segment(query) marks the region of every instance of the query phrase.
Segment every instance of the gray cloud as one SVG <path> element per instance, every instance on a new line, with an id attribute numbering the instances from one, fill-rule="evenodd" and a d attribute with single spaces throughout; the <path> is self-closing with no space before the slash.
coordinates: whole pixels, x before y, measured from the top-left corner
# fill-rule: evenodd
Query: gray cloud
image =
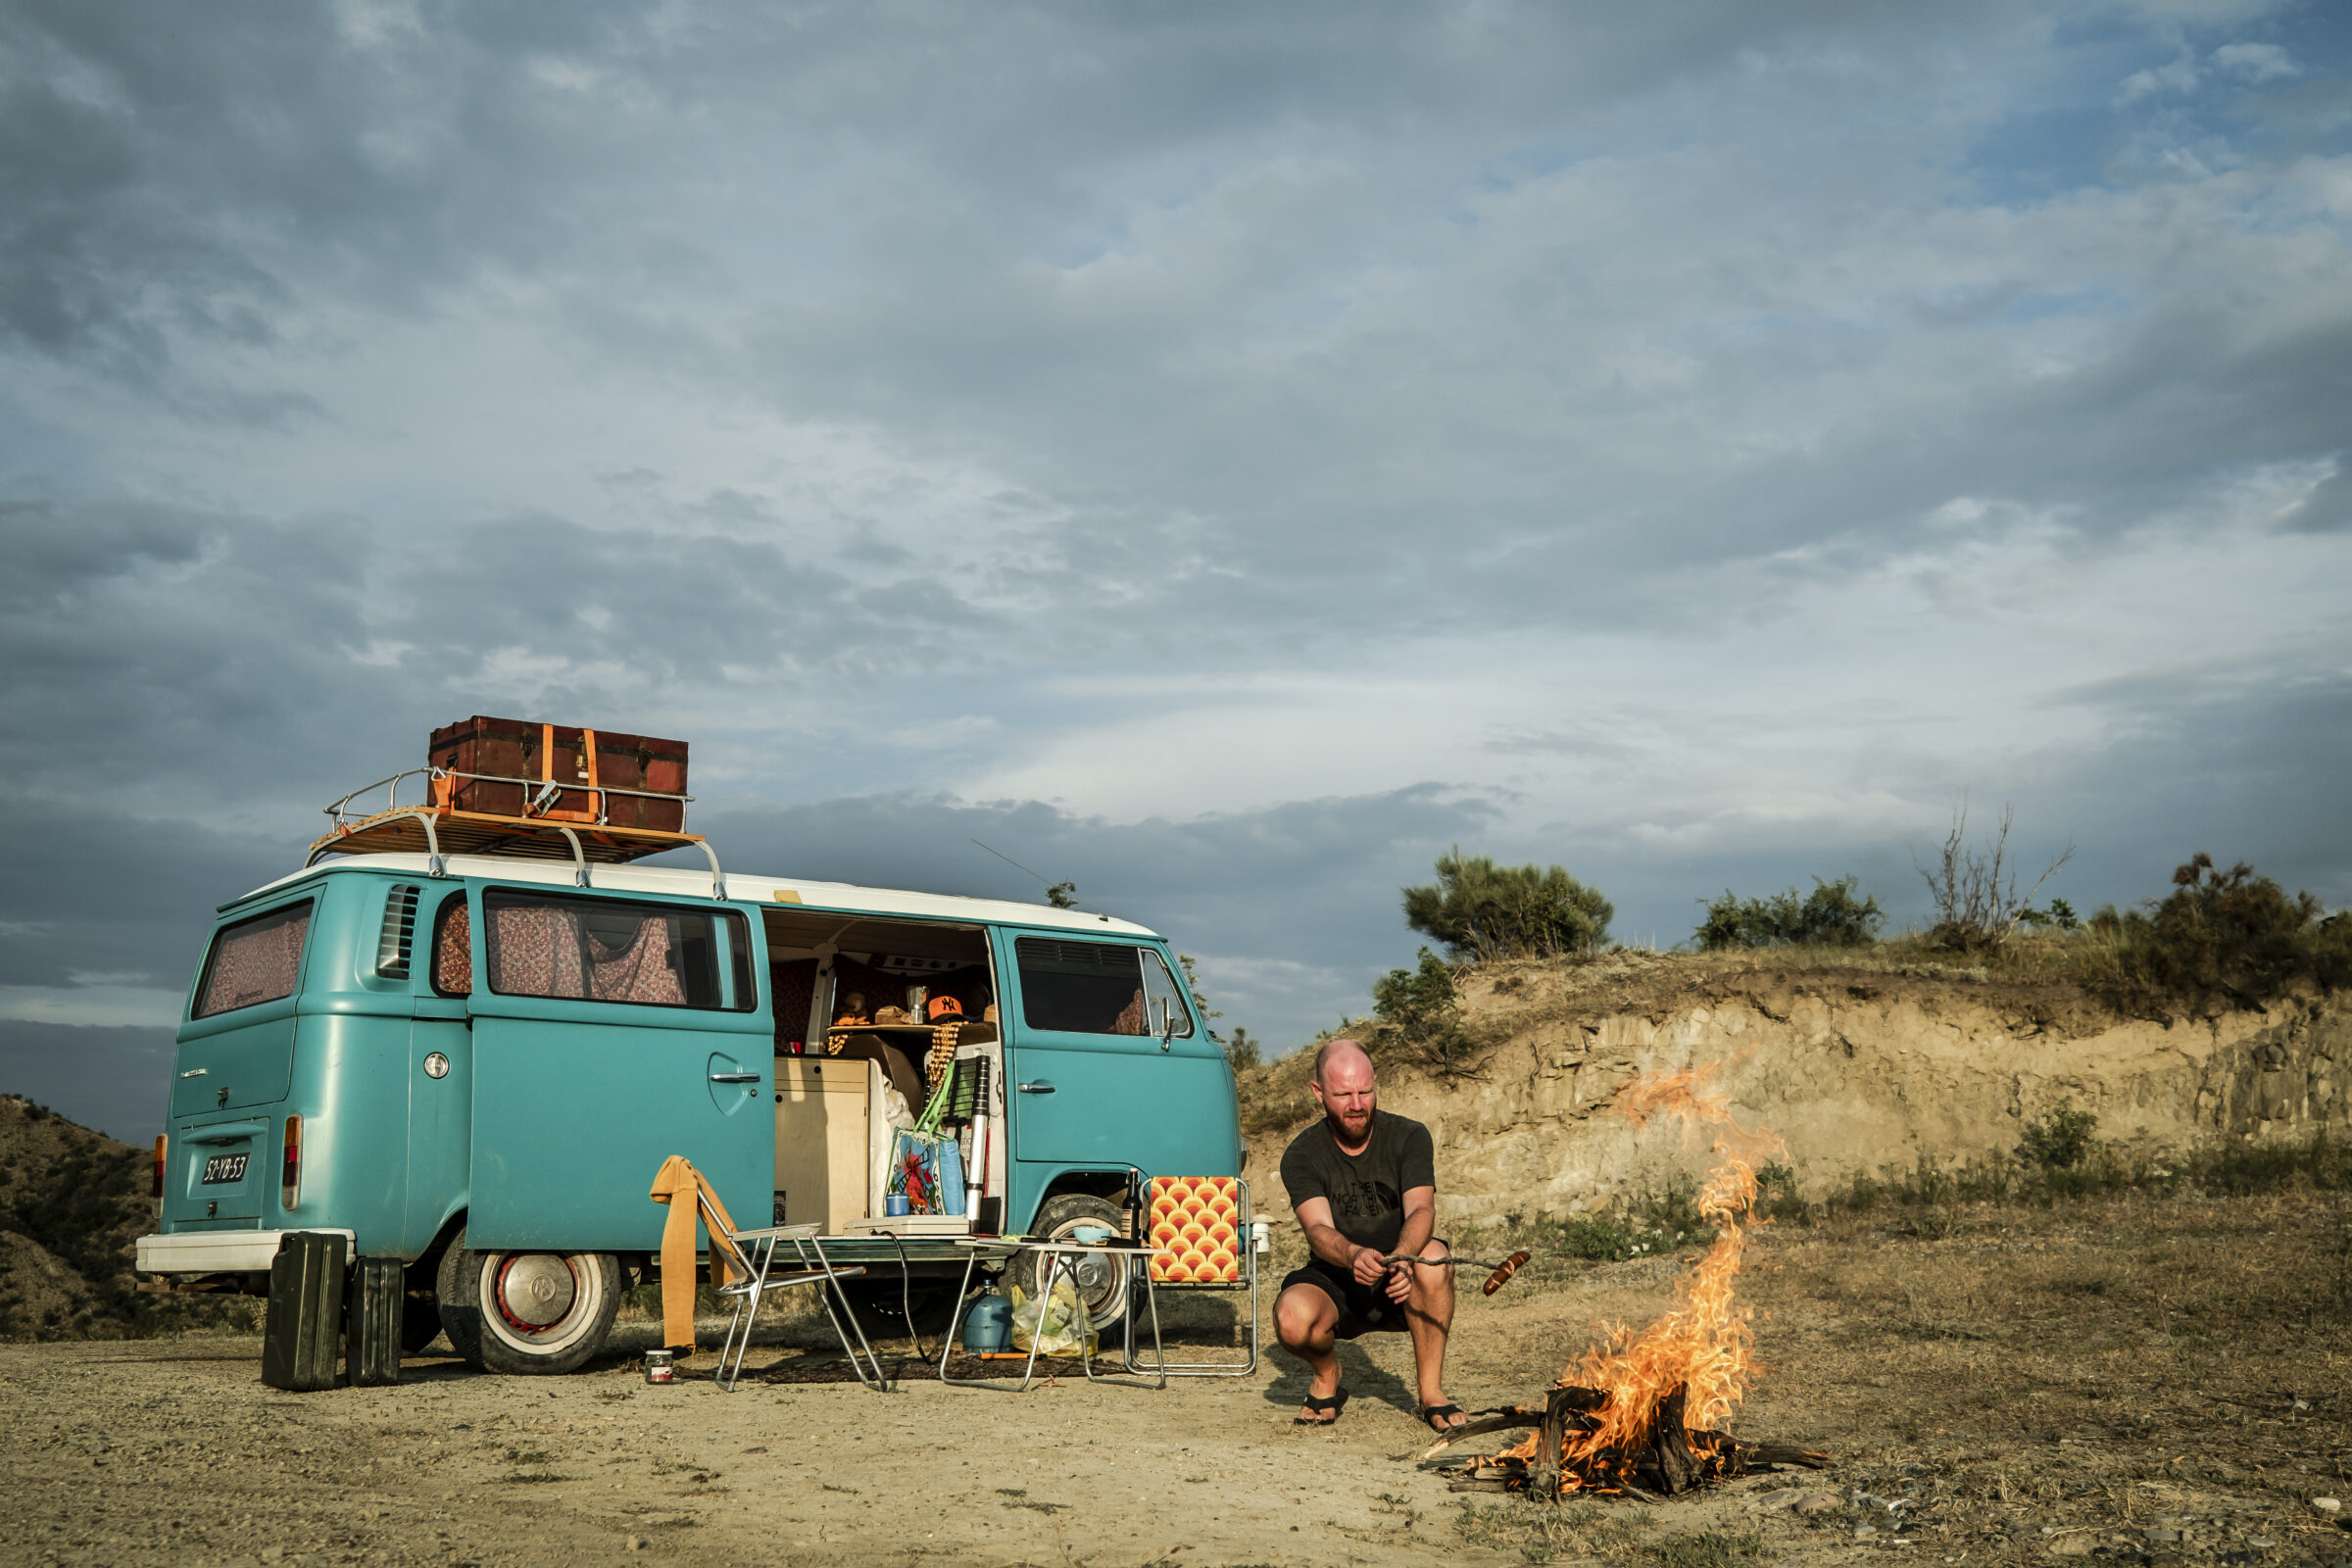
<path id="1" fill-rule="evenodd" d="M 79 1123 L 135 1146 L 146 1144 L 163 1131 L 172 1057 L 172 1032 L 168 1028 L 68 1026 L 0 1018 L 0 1084 Z"/>
<path id="2" fill-rule="evenodd" d="M 102 985 L 177 989 L 212 904 L 295 861 L 324 799 L 417 759 L 426 729 L 471 711 L 541 715 L 691 738 L 704 814 L 734 864 L 1020 896 L 973 835 L 1200 951 L 1235 1023 L 1300 1038 L 1411 950 L 1395 898 L 1446 845 L 1568 864 L 1617 899 L 1621 936 L 1676 940 L 1704 897 L 1853 872 L 1907 918 L 1919 908 L 1907 845 L 1932 846 L 1956 792 L 2016 802 L 2031 855 L 2076 840 L 2075 903 L 2140 897 L 2197 847 L 2351 898 L 2340 813 L 2345 482 L 2352 348 L 2341 194 L 2352 166 L 2352 45 L 2329 12 L 2289 6 L 1649 6 L 990 7 L 210 7 L 205 16 L 0 0 L 0 724 L 15 737 L 0 799 L 55 831 L 7 851 L 0 984 L 85 1002 Z"/>
<path id="3" fill-rule="evenodd" d="M 1288 803 L 1266 810 L 1119 824 L 1028 802 L 994 803 L 899 796 L 828 801 L 781 810 L 715 812 L 706 824 L 734 866 L 749 870 L 1041 903 L 1044 886 L 997 857 L 1006 856 L 1045 879 L 1076 881 L 1081 906 L 1148 924 L 1202 958 L 1202 985 L 1235 1023 L 1286 1049 L 1347 1011 L 1362 1011 L 1371 977 L 1409 956 L 1414 943 L 1399 914 L 1399 887 L 1426 878 L 1433 858 L 1455 840 L 1474 837 L 1494 817 L 1492 804 L 1429 786 L 1379 795 Z"/>

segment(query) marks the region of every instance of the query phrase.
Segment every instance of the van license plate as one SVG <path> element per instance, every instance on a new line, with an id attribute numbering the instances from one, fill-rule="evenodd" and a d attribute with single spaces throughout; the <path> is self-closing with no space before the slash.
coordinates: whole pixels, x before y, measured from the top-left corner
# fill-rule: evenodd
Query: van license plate
<path id="1" fill-rule="evenodd" d="M 200 1180 L 200 1185 L 241 1183 L 251 1154 L 245 1153 L 212 1155 L 207 1158 Z"/>

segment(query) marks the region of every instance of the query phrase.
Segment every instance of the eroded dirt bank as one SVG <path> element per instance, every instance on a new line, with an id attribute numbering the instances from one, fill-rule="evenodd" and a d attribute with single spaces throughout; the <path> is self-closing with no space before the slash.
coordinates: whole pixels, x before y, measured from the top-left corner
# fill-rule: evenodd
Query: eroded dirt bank
<path id="1" fill-rule="evenodd" d="M 1756 970 L 1674 989 L 1668 981 L 1690 967 L 1653 958 L 1650 994 L 1629 1004 L 1572 995 L 1559 967 L 1482 971 L 1465 987 L 1469 1020 L 1498 1042 L 1475 1077 L 1447 1083 L 1384 1069 L 1381 1103 L 1431 1125 L 1439 1149 L 1440 1205 L 1445 1220 L 1486 1222 L 1513 1212 L 1565 1214 L 1632 1200 L 1702 1165 L 1703 1152 L 1605 1113 L 1611 1096 L 1634 1076 L 1716 1061 L 1738 1116 L 1781 1135 L 1803 1187 L 1816 1190 L 1926 1157 L 1949 1165 L 2015 1150 L 2023 1125 L 2068 1101 L 2098 1115 L 2100 1138 L 2152 1149 L 2184 1147 L 2219 1135 L 2259 1136 L 2352 1124 L 2352 1004 L 2294 1000 L 2268 1009 L 2164 1022 L 2116 1018 L 2046 994 L 1864 972 Z M 1253 1139 L 1250 1166 L 1262 1207 L 1288 1218 L 1275 1171 L 1288 1131 Z"/>

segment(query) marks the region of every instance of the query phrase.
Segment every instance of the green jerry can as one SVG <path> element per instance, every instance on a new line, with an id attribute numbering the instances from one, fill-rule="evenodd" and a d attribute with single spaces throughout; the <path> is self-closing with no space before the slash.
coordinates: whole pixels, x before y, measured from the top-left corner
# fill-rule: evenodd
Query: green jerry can
<path id="1" fill-rule="evenodd" d="M 337 1381 L 348 1240 L 343 1234 L 325 1232 L 296 1232 L 283 1235 L 271 1265 L 263 1359 L 263 1382 L 271 1387 L 300 1393 L 333 1388 Z"/>
<path id="2" fill-rule="evenodd" d="M 356 1387 L 381 1387 L 399 1384 L 401 1369 L 401 1336 L 405 1299 L 405 1269 L 399 1256 L 361 1256 L 354 1262 L 349 1293 L 349 1318 L 346 1339 L 346 1359 L 349 1382 Z"/>

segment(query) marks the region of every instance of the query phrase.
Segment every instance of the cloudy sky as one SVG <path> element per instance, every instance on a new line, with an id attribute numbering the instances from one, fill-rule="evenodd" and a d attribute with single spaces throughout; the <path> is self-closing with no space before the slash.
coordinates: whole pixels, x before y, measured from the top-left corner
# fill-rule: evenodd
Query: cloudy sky
<path id="1" fill-rule="evenodd" d="M 431 726 L 482 711 L 688 738 L 701 825 L 738 867 L 1030 899 L 1039 885 L 971 839 L 1178 939 L 1227 1017 L 1284 1049 L 1364 1004 L 1369 979 L 1413 952 L 1396 895 L 1447 847 L 1565 864 L 1615 899 L 1619 938 L 1672 946 L 1708 897 L 1854 873 L 1903 920 L 1925 908 L 1911 858 L 1936 844 L 1963 790 L 2034 860 L 2079 846 L 2055 889 L 2081 908 L 2149 896 L 2199 848 L 2352 903 L 2352 13 L 2321 3 L 1446 5 L 180 6 L 0 0 L 0 1082 L 133 1138 L 159 1120 L 170 1030 L 214 904 L 298 863 L 325 800 L 420 758 Z"/>

